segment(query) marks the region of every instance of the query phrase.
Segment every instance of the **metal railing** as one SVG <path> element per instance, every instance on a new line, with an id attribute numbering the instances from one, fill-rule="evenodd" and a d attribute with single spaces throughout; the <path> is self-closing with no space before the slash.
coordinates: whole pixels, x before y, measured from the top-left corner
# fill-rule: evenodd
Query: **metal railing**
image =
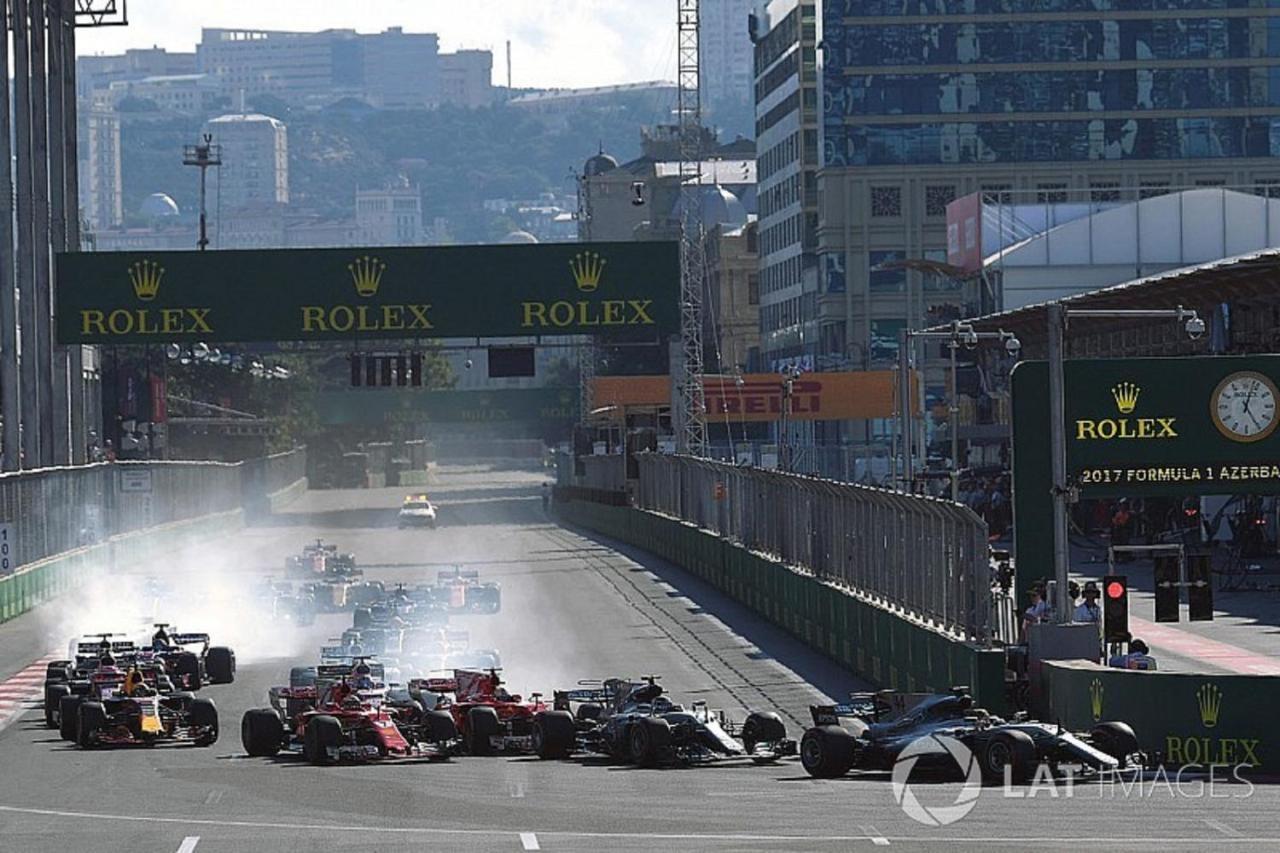
<path id="1" fill-rule="evenodd" d="M 636 501 L 641 508 L 688 521 L 754 551 L 768 555 L 968 640 L 991 641 L 991 576 L 985 523 L 970 508 L 943 500 L 681 456 L 646 454 L 639 457 L 640 477 Z"/>
<path id="2" fill-rule="evenodd" d="M 267 458 L 238 463 L 192 461 L 108 462 L 80 466 L 34 470 L 0 475 L 0 523 L 9 526 L 10 570 L 124 533 L 173 522 L 240 509 L 251 491 L 276 492 L 305 475 L 305 449 L 301 449 Z M 250 484 L 250 471 L 264 472 Z"/>

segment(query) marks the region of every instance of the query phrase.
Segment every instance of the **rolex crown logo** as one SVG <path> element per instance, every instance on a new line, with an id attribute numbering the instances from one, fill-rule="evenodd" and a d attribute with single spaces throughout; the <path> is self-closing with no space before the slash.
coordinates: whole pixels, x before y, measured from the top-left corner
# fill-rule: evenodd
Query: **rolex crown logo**
<path id="1" fill-rule="evenodd" d="M 1095 678 L 1091 683 L 1089 690 L 1090 696 L 1090 704 L 1093 720 L 1096 722 L 1100 720 L 1102 716 L 1103 700 L 1104 687 L 1100 680 Z"/>
<path id="2" fill-rule="evenodd" d="M 144 301 L 149 301 L 155 298 L 164 275 L 165 270 L 157 261 L 144 260 L 135 263 L 128 268 L 129 277 L 134 291 L 137 298 Z"/>
<path id="3" fill-rule="evenodd" d="M 1215 685 L 1211 683 L 1206 683 L 1196 690 L 1196 695 L 1201 721 L 1206 728 L 1212 728 L 1216 726 L 1218 721 L 1222 699 L 1221 690 Z"/>
<path id="4" fill-rule="evenodd" d="M 358 294 L 363 297 L 370 297 L 375 295 L 378 291 L 383 273 L 387 266 L 377 258 L 366 255 L 354 260 L 348 267 Z"/>
<path id="5" fill-rule="evenodd" d="M 595 291 L 598 287 L 606 261 L 597 253 L 587 251 L 576 255 L 569 263 L 579 290 L 589 293 Z"/>
<path id="6" fill-rule="evenodd" d="M 1135 409 L 1141 388 L 1130 382 L 1121 382 L 1112 388 L 1112 393 L 1119 412 L 1123 414 L 1131 414 Z"/>

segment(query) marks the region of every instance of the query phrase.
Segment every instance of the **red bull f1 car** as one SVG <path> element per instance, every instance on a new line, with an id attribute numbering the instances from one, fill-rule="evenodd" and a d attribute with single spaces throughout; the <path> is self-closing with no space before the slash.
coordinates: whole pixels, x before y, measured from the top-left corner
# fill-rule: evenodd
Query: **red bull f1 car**
<path id="1" fill-rule="evenodd" d="M 88 677 L 88 689 L 83 693 L 60 695 L 58 721 L 61 736 L 83 748 L 118 746 L 150 746 L 165 742 L 190 743 L 199 747 L 211 746 L 219 736 L 219 718 L 214 703 L 206 698 L 198 698 L 186 691 L 166 691 L 152 669 L 152 678 L 138 665 L 123 669 L 108 654 Z"/>

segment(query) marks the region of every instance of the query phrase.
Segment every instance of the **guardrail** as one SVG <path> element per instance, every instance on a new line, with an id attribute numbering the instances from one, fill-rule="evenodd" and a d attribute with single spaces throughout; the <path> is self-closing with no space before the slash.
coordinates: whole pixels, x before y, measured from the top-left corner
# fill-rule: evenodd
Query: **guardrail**
<path id="1" fill-rule="evenodd" d="M 643 453 L 638 459 L 640 472 L 637 500 L 638 507 L 692 523 L 753 551 L 772 557 L 962 638 L 987 643 L 992 638 L 990 566 L 985 522 L 966 506 L 936 499 L 687 457 Z"/>

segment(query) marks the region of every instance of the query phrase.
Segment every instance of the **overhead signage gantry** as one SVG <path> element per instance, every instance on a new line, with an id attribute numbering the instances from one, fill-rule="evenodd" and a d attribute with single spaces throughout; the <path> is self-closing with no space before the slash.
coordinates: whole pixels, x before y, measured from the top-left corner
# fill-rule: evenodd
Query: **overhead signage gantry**
<path id="1" fill-rule="evenodd" d="M 151 252 L 67 253 L 56 257 L 57 333 L 59 344 L 127 344 L 173 342 L 233 343 L 283 341 L 529 337 L 589 335 L 629 341 L 662 342 L 680 331 L 678 246 L 675 242 L 613 243 Z"/>

